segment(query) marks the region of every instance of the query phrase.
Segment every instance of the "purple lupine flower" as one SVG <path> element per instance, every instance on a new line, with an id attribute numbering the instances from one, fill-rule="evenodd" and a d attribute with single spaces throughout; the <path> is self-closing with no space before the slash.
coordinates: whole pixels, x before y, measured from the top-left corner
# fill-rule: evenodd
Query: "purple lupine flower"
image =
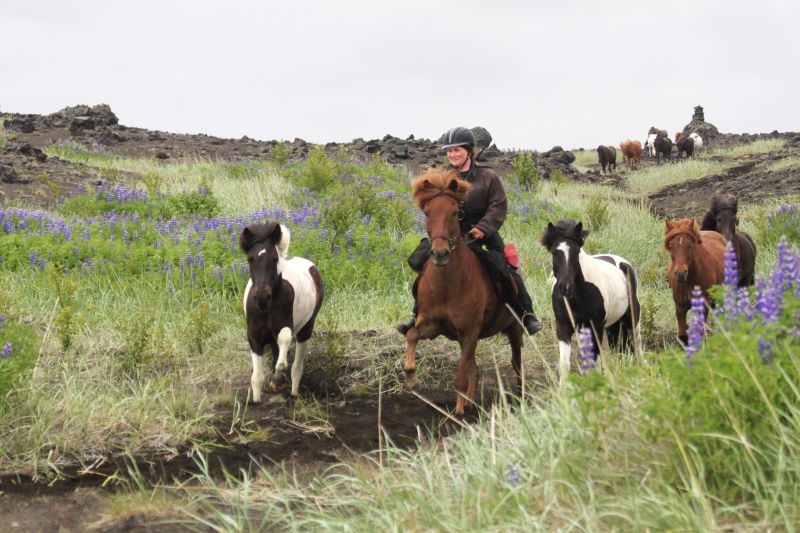
<path id="1" fill-rule="evenodd" d="M 185 270 L 186 266 L 185 261 L 183 258 L 180 258 L 179 262 L 179 266 L 181 275 L 181 277 L 184 277 L 185 275 Z"/>
<path id="2" fill-rule="evenodd" d="M 779 270 L 781 283 L 779 288 L 782 292 L 791 289 L 794 284 L 797 280 L 798 272 L 798 255 L 792 251 L 787 237 L 783 235 L 780 240 L 778 246 L 778 265 L 777 269 Z"/>
<path id="3" fill-rule="evenodd" d="M 581 364 L 581 375 L 584 376 L 588 375 L 589 370 L 596 368 L 595 362 L 596 356 L 594 352 L 594 344 L 591 330 L 587 327 L 581 326 L 578 331 L 578 340 L 580 352 Z"/>
<path id="4" fill-rule="evenodd" d="M 772 282 L 760 276 L 756 281 L 756 306 L 763 319 L 763 324 L 773 323 L 777 321 L 780 312 L 780 308 L 778 298 L 775 287 Z"/>
<path id="5" fill-rule="evenodd" d="M 10 342 L 6 342 L 3 347 L 2 353 L 2 357 L 7 360 L 10 356 L 12 352 L 13 346 L 14 345 Z"/>
<path id="6" fill-rule="evenodd" d="M 218 278 L 220 282 L 224 281 L 224 277 L 222 269 L 218 264 L 214 268 L 214 276 Z"/>
<path id="7" fill-rule="evenodd" d="M 726 246 L 725 257 L 724 284 L 729 287 L 737 287 L 739 279 L 738 268 L 738 263 L 735 250 L 733 244 L 730 240 Z"/>
<path id="8" fill-rule="evenodd" d="M 520 481 L 520 475 L 519 471 L 517 467 L 513 465 L 509 467 L 507 474 L 508 483 L 512 486 L 511 487 L 516 489 L 519 485 Z"/>
<path id="9" fill-rule="evenodd" d="M 685 348 L 687 359 L 691 359 L 700 349 L 702 346 L 705 327 L 705 303 L 700 286 L 695 286 L 692 293 L 690 316 L 690 323 L 687 334 L 688 336 L 687 344 Z"/>
<path id="10" fill-rule="evenodd" d="M 0 326 L 1 326 L 5 325 L 7 321 L 7 317 L 6 313 L 0 313 Z"/>
<path id="11" fill-rule="evenodd" d="M 769 364 L 775 356 L 775 353 L 772 347 L 774 342 L 765 340 L 759 335 L 758 346 L 759 354 L 764 364 Z"/>

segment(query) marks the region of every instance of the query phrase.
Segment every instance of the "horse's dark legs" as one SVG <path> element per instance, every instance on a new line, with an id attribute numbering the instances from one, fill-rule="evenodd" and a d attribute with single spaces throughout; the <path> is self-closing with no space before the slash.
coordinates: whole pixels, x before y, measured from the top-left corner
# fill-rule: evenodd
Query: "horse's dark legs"
<path id="1" fill-rule="evenodd" d="M 676 303 L 676 316 L 678 323 L 678 338 L 685 346 L 688 342 L 687 327 L 686 317 L 689 308 L 685 305 Z"/>
<path id="2" fill-rule="evenodd" d="M 522 333 L 519 327 L 512 326 L 505 331 L 507 337 L 511 348 L 512 356 L 511 363 L 517 377 L 518 390 L 521 394 L 522 388 L 522 382 L 524 378 L 522 366 L 522 358 L 521 354 L 522 342 Z"/>
<path id="3" fill-rule="evenodd" d="M 457 393 L 455 413 L 458 416 L 463 416 L 466 402 L 473 403 L 475 391 L 477 386 L 478 377 L 478 373 L 475 356 L 478 340 L 478 333 L 476 327 L 476 332 L 462 336 L 459 340 L 461 348 L 461 356 L 455 382 Z"/>

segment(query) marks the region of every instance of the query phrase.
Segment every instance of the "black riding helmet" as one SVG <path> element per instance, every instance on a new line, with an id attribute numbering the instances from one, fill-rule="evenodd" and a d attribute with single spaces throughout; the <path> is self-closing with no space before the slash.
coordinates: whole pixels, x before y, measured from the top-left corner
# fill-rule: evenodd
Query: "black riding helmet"
<path id="1" fill-rule="evenodd" d="M 441 136 L 442 149 L 445 150 L 452 147 L 459 146 L 465 147 L 469 149 L 474 148 L 475 144 L 475 138 L 472 131 L 463 127 L 454 127 Z"/>

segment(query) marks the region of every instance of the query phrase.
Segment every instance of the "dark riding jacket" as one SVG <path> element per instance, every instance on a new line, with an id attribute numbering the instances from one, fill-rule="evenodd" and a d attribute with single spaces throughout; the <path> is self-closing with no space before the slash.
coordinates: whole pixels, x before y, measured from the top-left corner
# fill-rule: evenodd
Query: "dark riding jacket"
<path id="1" fill-rule="evenodd" d="M 489 237 L 497 233 L 504 222 L 507 215 L 507 197 L 502 183 L 496 173 L 489 167 L 478 164 L 473 160 L 469 171 L 461 177 L 470 183 L 470 188 L 462 208 L 464 215 L 460 223 L 462 232 L 466 233 L 473 227 L 477 227 Z"/>

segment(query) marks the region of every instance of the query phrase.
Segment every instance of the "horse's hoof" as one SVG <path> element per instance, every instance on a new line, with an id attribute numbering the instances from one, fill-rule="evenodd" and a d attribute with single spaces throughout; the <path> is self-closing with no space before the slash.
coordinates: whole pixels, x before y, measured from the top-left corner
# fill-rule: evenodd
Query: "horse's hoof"
<path id="1" fill-rule="evenodd" d="M 406 374 L 406 379 L 404 385 L 404 389 L 409 393 L 413 392 L 413 389 L 418 385 L 418 381 L 414 373 Z"/>

